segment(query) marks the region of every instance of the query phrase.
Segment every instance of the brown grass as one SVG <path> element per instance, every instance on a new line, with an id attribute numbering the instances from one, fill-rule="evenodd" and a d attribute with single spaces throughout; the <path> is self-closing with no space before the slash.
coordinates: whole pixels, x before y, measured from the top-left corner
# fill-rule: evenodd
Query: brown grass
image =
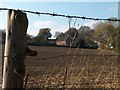
<path id="1" fill-rule="evenodd" d="M 73 48 L 55 47 L 44 47 L 40 46 L 42 47 L 31 47 L 31 49 L 37 50 L 38 54 L 37 57 L 33 57 L 27 56 L 26 63 L 26 75 L 29 74 L 27 86 L 27 88 L 62 88 L 65 80 L 65 88 L 118 88 L 118 66 L 118 62 L 117 57 L 115 52 L 108 51 L 104 51 L 92 49 L 80 49 Z M 67 73 L 65 77 L 65 69 L 67 66 Z M 70 51 L 69 53 L 67 52 Z"/>

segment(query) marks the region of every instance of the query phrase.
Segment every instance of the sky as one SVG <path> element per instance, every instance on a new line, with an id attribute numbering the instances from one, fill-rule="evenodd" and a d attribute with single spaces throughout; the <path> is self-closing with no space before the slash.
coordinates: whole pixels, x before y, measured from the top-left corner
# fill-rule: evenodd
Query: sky
<path id="1" fill-rule="evenodd" d="M 83 16 L 97 18 L 107 18 L 114 17 L 118 18 L 118 2 L 1 2 L 0 5 L 0 7 L 24 10 L 27 10 L 41 12 L 45 12 L 61 14 L 70 15 Z M 51 16 L 41 15 L 40 16 L 28 13 L 27 14 L 27 15 L 29 22 L 27 33 L 30 33 L 28 34 L 36 36 L 41 28 L 50 28 L 51 30 L 51 34 L 52 32 L 53 36 L 56 31 L 64 32 L 68 30 L 69 26 L 69 20 L 68 18 L 60 17 L 55 17 Z M 92 29 L 94 24 L 95 25 L 97 21 L 84 20 L 80 19 L 72 19 L 71 22 L 71 27 L 79 28 L 79 27 L 83 25 L 90 26 Z M 7 20 L 7 11 L 0 11 L 0 29 L 2 29 L 6 28 L 7 24 L 6 22 Z M 74 24 L 75 20 L 76 22 L 75 27 Z"/>

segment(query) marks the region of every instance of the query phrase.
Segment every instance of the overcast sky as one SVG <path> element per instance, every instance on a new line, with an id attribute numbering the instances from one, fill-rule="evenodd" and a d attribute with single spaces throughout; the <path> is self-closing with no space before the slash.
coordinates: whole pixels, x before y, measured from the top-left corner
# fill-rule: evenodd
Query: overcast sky
<path id="1" fill-rule="evenodd" d="M 56 13 L 60 14 L 71 15 L 84 16 L 89 17 L 102 18 L 117 17 L 118 19 L 118 2 L 8 2 L 1 2 L 0 5 L 0 7 L 12 8 L 17 9 L 22 9 L 35 11 L 42 12 Z M 70 21 L 66 18 L 60 17 L 55 17 L 43 15 L 40 15 L 40 16 L 27 13 L 27 16 L 29 20 L 29 25 L 28 30 L 27 32 L 32 35 L 37 35 L 39 31 L 39 29 L 44 28 L 50 28 L 53 35 L 56 32 L 54 31 L 66 32 L 64 31 L 68 30 L 68 21 Z M 92 27 L 94 26 L 92 25 L 96 23 L 96 21 L 92 21 L 88 20 L 77 19 L 77 21 L 75 25 L 76 28 L 78 28 L 82 25 L 86 25 Z M 0 11 L 0 29 L 2 29 L 6 28 L 7 24 L 6 23 L 7 11 Z M 72 19 L 71 24 L 72 27 L 76 19 Z"/>

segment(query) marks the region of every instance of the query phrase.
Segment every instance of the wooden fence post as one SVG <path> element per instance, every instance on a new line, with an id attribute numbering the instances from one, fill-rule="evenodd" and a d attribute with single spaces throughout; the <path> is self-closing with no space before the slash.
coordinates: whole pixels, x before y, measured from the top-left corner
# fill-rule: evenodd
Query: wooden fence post
<path id="1" fill-rule="evenodd" d="M 6 89 L 11 88 L 23 88 L 24 79 L 25 71 L 25 63 L 24 65 L 26 54 L 26 35 L 28 24 L 28 20 L 26 14 L 21 11 L 17 10 L 9 10 L 8 13 L 8 18 L 6 34 L 5 50 L 4 57 L 4 64 L 3 77 L 2 88 Z"/>

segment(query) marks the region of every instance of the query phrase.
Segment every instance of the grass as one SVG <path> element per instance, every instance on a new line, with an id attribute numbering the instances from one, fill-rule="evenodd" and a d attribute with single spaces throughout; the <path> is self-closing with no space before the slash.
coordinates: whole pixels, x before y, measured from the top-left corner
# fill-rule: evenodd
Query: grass
<path id="1" fill-rule="evenodd" d="M 29 74 L 28 82 L 27 84 L 27 88 L 63 88 L 61 87 L 70 88 L 119 88 L 118 85 L 118 62 L 117 57 L 115 52 L 105 51 L 98 50 L 92 49 L 81 49 L 71 48 L 55 47 L 31 47 L 32 49 L 37 50 L 38 54 L 37 57 L 29 57 L 29 55 L 26 59 L 26 75 Z M 67 74 L 65 69 L 67 66 Z M 69 53 L 67 52 L 70 51 Z M 65 74 L 66 72 L 66 76 Z M 65 86 L 64 84 L 65 82 Z"/>

